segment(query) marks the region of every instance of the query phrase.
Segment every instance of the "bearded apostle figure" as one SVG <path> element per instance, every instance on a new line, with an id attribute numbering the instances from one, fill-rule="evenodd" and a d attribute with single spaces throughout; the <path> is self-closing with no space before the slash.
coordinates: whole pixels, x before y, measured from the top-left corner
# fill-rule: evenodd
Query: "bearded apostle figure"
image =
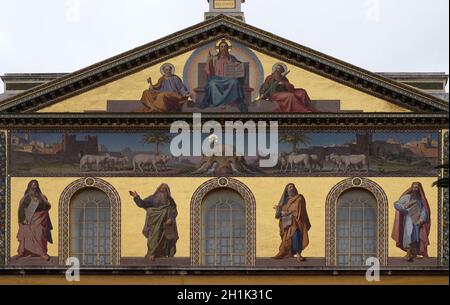
<path id="1" fill-rule="evenodd" d="M 200 108 L 204 109 L 210 107 L 225 107 L 228 105 L 234 105 L 238 107 L 239 111 L 244 112 L 248 112 L 248 106 L 245 104 L 244 93 L 240 77 L 233 77 L 228 75 L 228 70 L 234 70 L 235 68 L 242 67 L 242 63 L 234 56 L 230 54 L 231 43 L 224 39 L 217 45 L 218 52 L 216 55 L 212 55 L 210 51 L 205 69 L 208 78 L 205 90 L 205 96 L 203 100 L 200 104 Z"/>
<path id="2" fill-rule="evenodd" d="M 183 104 L 187 102 L 191 95 L 182 81 L 175 73 L 175 68 L 172 64 L 166 63 L 160 68 L 162 76 L 155 85 L 153 84 L 151 78 L 147 79 L 150 88 L 144 91 L 141 100 L 145 107 L 141 109 L 137 112 L 164 113 L 182 112 L 181 111 Z"/>
<path id="3" fill-rule="evenodd" d="M 307 92 L 304 89 L 296 88 L 290 83 L 287 77 L 288 72 L 286 64 L 279 63 L 273 66 L 273 73 L 269 76 L 266 79 L 260 90 L 260 96 L 262 100 L 269 100 L 277 104 L 277 107 L 274 112 L 291 113 L 304 113 L 319 112 L 313 107 Z"/>
<path id="4" fill-rule="evenodd" d="M 421 183 L 415 181 L 409 189 L 405 191 L 398 201 L 394 205 L 396 210 L 396 214 L 392 236 L 392 237 L 396 242 L 396 246 L 406 252 L 405 260 L 412 262 L 419 255 L 424 258 L 428 258 L 428 253 L 427 249 L 430 244 L 429 237 L 431 225 L 431 213 L 430 208 Z"/>
<path id="5" fill-rule="evenodd" d="M 18 218 L 19 222 L 19 230 L 17 236 L 19 243 L 18 254 L 15 258 L 31 257 L 35 256 L 40 257 L 44 260 L 49 261 L 50 257 L 47 253 L 48 249 L 47 248 L 48 243 L 53 243 L 51 231 L 53 229 L 49 214 L 51 206 L 47 198 L 41 191 L 38 181 L 32 180 L 28 185 L 23 198 L 21 200 L 19 206 Z"/>
<path id="6" fill-rule="evenodd" d="M 176 244 L 179 238 L 177 229 L 176 218 L 178 214 L 176 204 L 171 195 L 170 187 L 166 184 L 161 184 L 153 195 L 145 199 L 142 199 L 137 192 L 130 191 L 130 195 L 134 198 L 134 201 L 138 207 L 145 209 L 147 213 L 145 225 L 143 230 L 143 234 L 147 239 L 147 243 L 148 251 L 146 256 L 150 261 L 154 261 L 158 258 L 174 257 L 176 253 Z"/>
<path id="7" fill-rule="evenodd" d="M 306 261 L 302 254 L 309 244 L 309 240 L 308 231 L 310 230 L 311 226 L 307 211 L 305 198 L 300 194 L 294 184 L 288 184 L 285 189 L 278 205 L 274 207 L 276 211 L 275 219 L 279 219 L 279 224 L 280 234 L 282 241 L 278 253 L 273 259 L 280 259 L 294 257 L 300 262 Z"/>

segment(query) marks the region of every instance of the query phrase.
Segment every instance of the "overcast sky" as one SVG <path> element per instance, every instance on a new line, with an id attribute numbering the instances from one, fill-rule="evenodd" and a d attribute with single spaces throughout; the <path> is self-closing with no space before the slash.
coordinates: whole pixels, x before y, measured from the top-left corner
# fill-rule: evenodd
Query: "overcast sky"
<path id="1" fill-rule="evenodd" d="M 247 23 L 358 66 L 376 72 L 449 72 L 449 0 L 317 0 L 313 1 L 299 0 L 248 0 L 243 6 Z M 71 72 L 157 39 L 202 21 L 204 12 L 208 10 L 207 0 L 0 0 L 0 73 Z M 0 93 L 4 89 L 0 83 Z"/>

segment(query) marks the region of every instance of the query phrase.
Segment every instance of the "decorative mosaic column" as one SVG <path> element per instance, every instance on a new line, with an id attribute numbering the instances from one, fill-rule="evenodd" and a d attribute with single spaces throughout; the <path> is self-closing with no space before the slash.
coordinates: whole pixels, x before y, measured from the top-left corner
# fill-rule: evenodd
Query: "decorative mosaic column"
<path id="1" fill-rule="evenodd" d="M 6 225 L 7 221 L 6 200 L 6 179 L 7 175 L 6 170 L 6 134 L 4 131 L 0 131 L 0 266 L 5 265 L 7 258 L 7 238 Z"/>
<path id="2" fill-rule="evenodd" d="M 441 252 L 440 261 L 441 265 L 449 266 L 449 188 L 445 188 L 441 190 L 442 206 L 442 219 L 441 240 L 442 248 Z M 449 159 L 449 132 L 445 132 L 444 136 L 443 157 L 443 163 L 448 165 Z M 444 173 L 444 177 L 448 178 L 448 173 Z"/>

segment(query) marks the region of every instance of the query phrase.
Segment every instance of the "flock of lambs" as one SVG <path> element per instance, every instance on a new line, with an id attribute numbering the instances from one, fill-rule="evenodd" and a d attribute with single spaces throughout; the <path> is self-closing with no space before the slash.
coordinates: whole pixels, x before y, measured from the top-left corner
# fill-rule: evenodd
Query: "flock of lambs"
<path id="1" fill-rule="evenodd" d="M 369 171 L 369 165 L 368 158 L 365 154 L 355 155 L 343 155 L 331 154 L 325 157 L 315 154 L 302 154 L 290 153 L 292 154 L 283 153 L 279 155 L 280 171 L 286 173 L 290 170 L 291 173 L 298 172 L 305 170 L 311 173 L 315 171 L 323 171 L 325 162 L 331 163 L 332 167 L 331 171 L 339 172 L 364 171 L 362 170 Z"/>
<path id="2" fill-rule="evenodd" d="M 325 156 L 321 156 L 317 154 L 311 154 L 281 153 L 279 156 L 279 173 L 298 173 L 304 171 L 312 173 L 324 171 L 325 163 L 331 164 L 331 171 L 338 172 L 365 171 L 369 171 L 369 165 L 368 158 L 365 154 L 357 155 L 342 155 L 332 154 Z M 143 173 L 152 171 L 158 173 L 164 170 L 168 170 L 168 163 L 173 159 L 170 155 L 147 154 L 139 154 L 133 157 L 130 164 L 130 158 L 126 156 L 116 157 L 112 156 L 108 153 L 101 155 L 83 155 L 80 161 L 80 171 L 84 172 L 87 171 L 128 171 L 132 168 L 133 172 L 139 172 Z"/>
<path id="3" fill-rule="evenodd" d="M 114 157 L 107 153 L 103 155 L 84 155 L 80 161 L 80 171 L 121 171 L 128 170 L 130 165 L 130 159 L 126 156 L 118 157 Z M 141 171 L 142 172 L 154 170 L 157 173 L 167 168 L 168 162 L 172 159 L 171 156 L 165 155 L 138 154 L 132 159 L 133 172 Z"/>

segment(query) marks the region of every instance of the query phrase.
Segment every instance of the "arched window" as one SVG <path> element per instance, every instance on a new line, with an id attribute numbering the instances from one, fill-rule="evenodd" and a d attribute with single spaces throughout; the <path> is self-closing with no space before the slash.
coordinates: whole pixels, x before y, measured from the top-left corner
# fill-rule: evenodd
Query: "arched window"
<path id="1" fill-rule="evenodd" d="M 70 205 L 70 256 L 78 258 L 83 265 L 103 265 L 111 263 L 111 204 L 109 198 L 103 191 L 93 188 L 88 188 L 78 192 L 72 197 Z"/>
<path id="2" fill-rule="evenodd" d="M 337 266 L 363 266 L 369 257 L 377 257 L 377 205 L 375 197 L 369 191 L 359 188 L 354 188 L 346 191 L 339 197 L 337 205 L 336 222 L 336 242 Z"/>
<path id="3" fill-rule="evenodd" d="M 110 184 L 103 180 L 96 178 L 82 178 L 69 185 L 63 192 L 60 198 L 59 207 L 59 220 L 60 224 L 59 235 L 59 256 L 60 264 L 65 264 L 67 257 L 77 257 L 82 265 L 93 265 L 97 266 L 120 265 L 120 198 L 116 190 Z"/>
<path id="4" fill-rule="evenodd" d="M 243 198 L 237 193 L 230 189 L 220 189 L 215 191 L 210 192 L 206 197 L 202 207 L 202 264 L 210 266 L 236 266 L 245 265 L 246 246 L 246 211 Z"/>
<path id="5" fill-rule="evenodd" d="M 240 181 L 230 178 L 214 178 L 201 185 L 194 194 L 191 200 L 191 265 L 196 266 L 216 266 L 220 267 L 235 266 L 254 266 L 256 262 L 256 204 L 254 196 L 248 187 Z"/>
<path id="6" fill-rule="evenodd" d="M 379 185 L 369 179 L 363 178 L 349 178 L 336 185 L 330 192 L 326 201 L 326 262 L 327 266 L 364 266 L 368 257 L 375 257 L 379 259 L 381 265 L 387 265 L 388 261 L 388 203 L 387 196 Z"/>

